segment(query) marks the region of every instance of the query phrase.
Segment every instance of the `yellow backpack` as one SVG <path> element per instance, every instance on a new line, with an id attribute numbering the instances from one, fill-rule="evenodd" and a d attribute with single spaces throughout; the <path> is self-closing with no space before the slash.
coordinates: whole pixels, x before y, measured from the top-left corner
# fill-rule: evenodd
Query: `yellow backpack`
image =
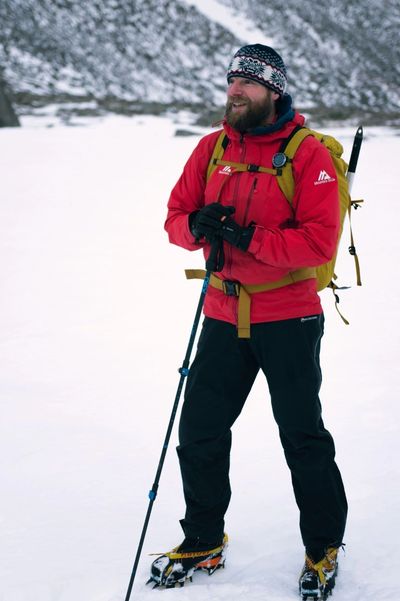
<path id="1" fill-rule="evenodd" d="M 231 162 L 222 159 L 225 150 L 229 141 L 226 134 L 223 130 L 218 138 L 208 165 L 207 181 L 218 166 L 231 166 L 237 171 L 248 171 L 269 173 L 276 176 L 280 188 L 291 206 L 293 201 L 295 184 L 292 169 L 292 162 L 298 148 L 305 138 L 311 135 L 320 141 L 328 150 L 332 159 L 336 173 L 339 190 L 340 216 L 340 229 L 338 239 L 338 245 L 342 234 L 344 221 L 347 213 L 349 217 L 350 233 L 350 241 L 349 252 L 354 257 L 356 271 L 357 285 L 361 286 L 360 266 L 354 243 L 351 225 L 351 211 L 352 207 L 358 208 L 362 200 L 352 201 L 350 196 L 349 183 L 346 175 L 348 171 L 348 164 L 342 159 L 343 147 L 334 137 L 298 125 L 282 144 L 278 152 L 274 155 L 272 168 L 257 165 Z M 317 290 L 320 291 L 327 287 L 331 288 L 335 295 L 335 301 L 336 309 L 339 299 L 334 291 L 340 288 L 333 282 L 337 277 L 334 270 L 337 254 L 337 249 L 334 257 L 328 262 L 316 268 Z M 344 323 L 348 323 L 341 314 Z M 295 276 L 297 272 L 291 272 Z"/>

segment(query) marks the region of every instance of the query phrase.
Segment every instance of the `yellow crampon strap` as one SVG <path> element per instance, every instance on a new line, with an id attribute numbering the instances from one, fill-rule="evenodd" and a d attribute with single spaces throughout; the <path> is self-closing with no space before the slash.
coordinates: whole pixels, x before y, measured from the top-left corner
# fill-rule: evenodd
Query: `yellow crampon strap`
<path id="1" fill-rule="evenodd" d="M 329 548 L 326 553 L 326 555 L 323 559 L 316 563 L 313 562 L 312 559 L 307 556 L 306 559 L 306 565 L 313 570 L 318 573 L 319 579 L 322 585 L 326 585 L 326 571 L 332 571 L 335 567 L 338 550 L 337 548 Z"/>
<path id="2" fill-rule="evenodd" d="M 234 296 L 238 298 L 238 316 L 237 329 L 239 338 L 250 338 L 250 317 L 251 295 L 255 293 L 268 291 L 283 287 L 298 282 L 316 277 L 316 273 L 315 268 L 304 268 L 289 273 L 283 278 L 279 280 L 262 284 L 243 284 L 233 281 L 223 280 L 212 274 L 210 278 L 210 285 L 230 296 Z M 204 279 L 207 271 L 200 269 L 185 269 L 186 279 Z"/>
<path id="3" fill-rule="evenodd" d="M 178 551 L 179 546 L 169 552 L 157 553 L 152 553 L 148 555 L 154 556 L 164 555 L 173 560 L 179 559 L 190 558 L 202 557 L 206 554 L 211 555 L 216 554 L 222 552 L 224 548 L 228 542 L 228 536 L 225 532 L 222 544 L 214 548 L 196 552 L 184 552 L 182 553 Z"/>

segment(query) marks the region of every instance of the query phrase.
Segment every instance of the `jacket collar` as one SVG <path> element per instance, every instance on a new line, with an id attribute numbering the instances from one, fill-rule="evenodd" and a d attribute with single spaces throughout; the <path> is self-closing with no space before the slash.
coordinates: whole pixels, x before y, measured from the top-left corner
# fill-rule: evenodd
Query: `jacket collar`
<path id="1" fill-rule="evenodd" d="M 248 131 L 249 135 L 263 135 L 272 133 L 281 129 L 286 123 L 294 119 L 295 112 L 292 107 L 292 99 L 290 95 L 286 94 L 279 99 L 276 105 L 277 113 L 277 120 L 273 124 L 265 126 L 260 126 Z"/>

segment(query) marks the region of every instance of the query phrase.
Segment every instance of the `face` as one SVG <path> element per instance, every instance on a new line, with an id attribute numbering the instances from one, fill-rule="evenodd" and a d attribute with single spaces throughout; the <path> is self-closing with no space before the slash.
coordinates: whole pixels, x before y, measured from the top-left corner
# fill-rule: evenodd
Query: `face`
<path id="1" fill-rule="evenodd" d="M 265 125 L 272 122 L 276 113 L 275 106 L 275 102 L 279 97 L 279 95 L 258 82 L 241 77 L 233 77 L 228 80 L 227 100 L 225 117 L 228 123 L 235 129 L 239 131 L 244 131 L 258 126 Z"/>

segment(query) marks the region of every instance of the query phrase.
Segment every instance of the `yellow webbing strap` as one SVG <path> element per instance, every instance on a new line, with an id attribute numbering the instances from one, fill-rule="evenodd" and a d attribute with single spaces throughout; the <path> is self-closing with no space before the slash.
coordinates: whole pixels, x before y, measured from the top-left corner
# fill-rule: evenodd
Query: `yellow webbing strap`
<path id="1" fill-rule="evenodd" d="M 287 158 L 285 165 L 282 168 L 276 169 L 259 166 L 253 170 L 278 176 L 278 185 L 291 206 L 293 201 L 295 184 L 293 175 L 292 164 L 293 159 L 300 145 L 306 137 L 312 135 L 321 141 L 325 142 L 330 151 L 340 156 L 343 150 L 340 144 L 333 138 L 329 136 L 324 136 L 306 127 L 300 127 L 289 140 L 283 151 Z M 218 165 L 221 166 L 231 166 L 237 171 L 242 172 L 251 170 L 252 165 L 241 163 L 235 163 L 221 160 L 225 151 L 224 144 L 226 137 L 226 133 L 222 130 L 218 138 L 208 165 L 207 174 L 207 182 Z"/>
<path id="2" fill-rule="evenodd" d="M 217 166 L 231 166 L 235 171 L 242 172 L 251 171 L 253 170 L 257 172 L 268 173 L 274 175 L 278 175 L 278 170 L 273 168 L 269 168 L 261 166 L 257 166 L 243 163 L 236 163 L 228 161 L 223 161 L 222 159 L 225 149 L 224 144 L 227 136 L 224 130 L 222 130 L 218 137 L 209 162 L 207 170 L 206 181 L 208 181 L 213 173 Z"/>
<path id="3" fill-rule="evenodd" d="M 316 272 L 315 268 L 304 268 L 291 272 L 279 280 L 261 284 L 254 284 L 244 285 L 237 282 L 235 284 L 238 300 L 238 318 L 237 329 L 239 338 L 250 338 L 250 315 L 251 295 L 255 293 L 268 291 L 283 287 L 291 284 L 316 277 Z M 202 269 L 185 269 L 186 279 L 205 279 L 206 271 Z M 225 293 L 225 282 L 213 274 L 211 274 L 210 281 L 211 286 Z"/>
<path id="4" fill-rule="evenodd" d="M 207 170 L 207 182 L 217 166 L 231 167 L 237 172 L 244 172 L 251 171 L 265 173 L 278 176 L 278 183 L 280 188 L 290 205 L 292 205 L 295 187 L 292 168 L 292 161 L 298 148 L 304 139 L 312 134 L 310 130 L 306 128 L 301 128 L 292 136 L 284 150 L 288 160 L 284 166 L 279 169 L 266 167 L 259 165 L 253 165 L 245 163 L 239 163 L 228 161 L 223 161 L 222 158 L 225 150 L 224 145 L 226 135 L 223 130 L 218 137 Z"/>
<path id="5" fill-rule="evenodd" d="M 224 145 L 223 145 L 226 135 L 224 130 L 222 130 L 218 138 L 216 143 L 211 157 L 209 163 L 207 171 L 206 181 L 208 181 L 216 168 L 215 160 L 221 159 L 224 153 Z"/>
<path id="6" fill-rule="evenodd" d="M 362 285 L 360 267 L 358 256 L 356 252 L 356 248 L 354 242 L 351 220 L 351 210 L 353 205 L 358 206 L 364 200 L 359 200 L 355 201 L 351 201 L 348 210 L 349 223 L 350 233 L 350 244 L 351 242 L 350 250 L 351 248 L 350 254 L 354 257 L 355 265 L 357 280 L 357 285 L 360 286 Z"/>
<path id="7" fill-rule="evenodd" d="M 244 163 L 239 163 L 217 159 L 215 159 L 214 162 L 215 165 L 224 166 L 228 166 L 233 167 L 234 171 L 243 172 L 252 171 L 257 172 L 268 173 L 274 175 L 278 175 L 277 169 L 273 168 L 269 168 L 261 166 Z"/>
<path id="8" fill-rule="evenodd" d="M 305 128 L 301 128 L 293 135 L 284 149 L 284 153 L 288 159 L 278 176 L 278 183 L 281 190 L 291 206 L 293 201 L 295 186 L 292 167 L 292 161 L 296 153 L 298 148 L 305 138 L 312 135 L 309 129 Z"/>
<path id="9" fill-rule="evenodd" d="M 340 317 L 344 323 L 345 325 L 349 325 L 349 321 L 344 317 L 339 308 L 339 297 L 336 293 L 335 291 L 339 288 L 332 283 L 327 287 L 331 287 L 334 296 L 335 304 L 335 308 Z"/>

